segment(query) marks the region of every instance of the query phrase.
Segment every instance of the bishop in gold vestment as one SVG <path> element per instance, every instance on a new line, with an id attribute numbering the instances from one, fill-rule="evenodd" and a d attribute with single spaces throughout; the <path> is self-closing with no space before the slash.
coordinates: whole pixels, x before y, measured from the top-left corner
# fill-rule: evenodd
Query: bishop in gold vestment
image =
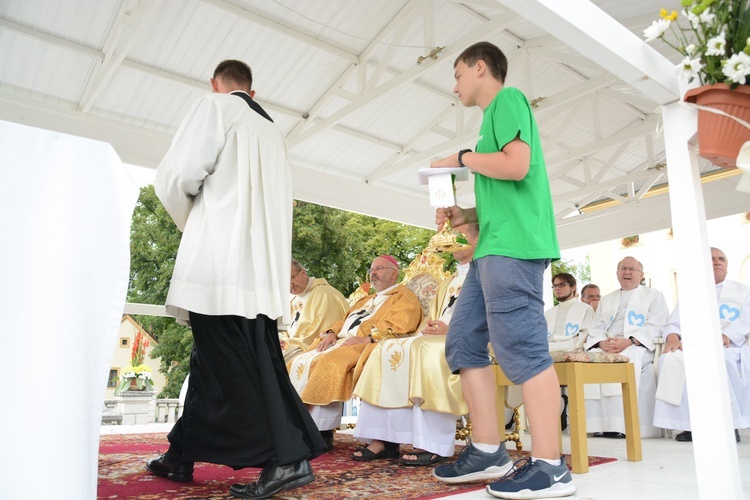
<path id="1" fill-rule="evenodd" d="M 292 298 L 290 302 L 291 316 L 291 322 L 286 331 L 281 335 L 282 347 L 285 363 L 289 363 L 294 357 L 308 349 L 318 337 L 319 333 L 332 324 L 344 319 L 348 309 L 348 305 L 344 296 L 323 278 L 315 278 L 308 275 L 306 269 L 296 260 L 292 259 L 290 291 Z"/>
<path id="2" fill-rule="evenodd" d="M 474 252 L 473 246 L 453 253 L 458 265 L 456 274 L 442 282 L 430 305 L 430 316 L 419 327 L 419 337 L 388 340 L 379 343 L 370 357 L 354 390 L 354 394 L 362 399 L 354 437 L 369 443 L 368 448 L 355 451 L 352 458 L 360 459 L 376 456 L 388 447 L 386 443 L 410 444 L 415 448 L 425 452 L 407 453 L 401 459 L 402 463 L 426 465 L 453 455 L 457 417 L 469 412 L 464 400 L 459 376 L 452 374 L 445 359 L 445 337 L 452 313 Z M 476 235 L 468 228 L 464 230 L 470 244 L 476 244 Z M 382 458 L 389 458 L 390 453 L 382 453 Z"/>
<path id="3" fill-rule="evenodd" d="M 312 416 L 321 431 L 327 431 L 340 425 L 342 402 L 350 399 L 356 379 L 374 346 L 374 341 L 370 336 L 374 328 L 381 332 L 388 332 L 395 336 L 406 336 L 415 333 L 422 318 L 421 306 L 416 296 L 405 286 L 397 284 L 398 268 L 396 260 L 389 256 L 379 256 L 373 262 L 370 270 L 371 282 L 377 293 L 360 299 L 349 311 L 345 319 L 335 323 L 319 337 L 307 352 L 296 357 L 289 366 L 292 383 L 297 388 L 303 401 L 310 408 Z"/>

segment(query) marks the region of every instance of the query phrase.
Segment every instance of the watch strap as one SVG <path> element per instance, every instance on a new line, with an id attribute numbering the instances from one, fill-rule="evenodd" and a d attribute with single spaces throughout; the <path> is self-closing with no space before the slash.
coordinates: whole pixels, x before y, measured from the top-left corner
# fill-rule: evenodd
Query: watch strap
<path id="1" fill-rule="evenodd" d="M 460 167 L 466 167 L 466 166 L 463 162 L 463 156 L 465 153 L 472 152 L 472 150 L 470 149 L 465 149 L 458 152 L 458 162 Z"/>

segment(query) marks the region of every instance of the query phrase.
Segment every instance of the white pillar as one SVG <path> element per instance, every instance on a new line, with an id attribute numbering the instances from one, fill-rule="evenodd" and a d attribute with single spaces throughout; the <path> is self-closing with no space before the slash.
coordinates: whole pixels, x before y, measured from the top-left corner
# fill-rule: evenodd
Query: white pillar
<path id="1" fill-rule="evenodd" d="M 706 217 L 695 145 L 697 111 L 679 102 L 662 107 L 667 158 L 670 199 L 677 262 L 677 277 L 687 384 L 695 461 L 699 496 L 704 500 L 744 498 L 730 406 L 729 391 L 718 313 L 718 309 L 706 225 Z"/>

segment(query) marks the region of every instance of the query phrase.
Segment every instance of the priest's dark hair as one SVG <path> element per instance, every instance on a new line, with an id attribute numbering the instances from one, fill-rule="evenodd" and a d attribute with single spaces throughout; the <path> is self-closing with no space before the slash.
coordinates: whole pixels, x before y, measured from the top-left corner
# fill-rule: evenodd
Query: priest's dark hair
<path id="1" fill-rule="evenodd" d="M 577 283 L 576 278 L 572 274 L 564 272 L 560 272 L 552 276 L 552 284 L 557 279 L 561 280 L 569 285 L 571 288 L 576 289 Z"/>
<path id="2" fill-rule="evenodd" d="M 474 44 L 465 49 L 457 58 L 454 63 L 454 69 L 459 62 L 463 61 L 467 66 L 472 67 L 480 60 L 484 61 L 491 73 L 500 83 L 504 83 L 507 74 L 508 66 L 507 58 L 499 48 L 491 43 L 483 41 Z"/>
<path id="3" fill-rule="evenodd" d="M 249 93 L 252 87 L 252 72 L 250 67 L 244 62 L 237 60 L 225 60 L 218 65 L 215 70 L 213 75 L 213 79 L 220 78 L 226 82 L 231 82 L 241 87 Z"/>

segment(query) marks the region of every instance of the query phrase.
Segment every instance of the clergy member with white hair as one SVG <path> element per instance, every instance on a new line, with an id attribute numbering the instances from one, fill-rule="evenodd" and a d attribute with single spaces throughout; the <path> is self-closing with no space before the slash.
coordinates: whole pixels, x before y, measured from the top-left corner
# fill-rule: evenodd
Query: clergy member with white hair
<path id="1" fill-rule="evenodd" d="M 605 352 L 625 355 L 635 366 L 635 373 L 640 421 L 641 438 L 656 437 L 660 435 L 660 430 L 652 426 L 656 385 L 656 379 L 653 366 L 654 356 L 654 338 L 658 336 L 669 315 L 669 311 L 664 295 L 660 291 L 640 284 L 644 275 L 642 263 L 632 257 L 626 257 L 617 265 L 617 278 L 622 288 L 604 296 L 601 300 L 584 347 L 588 350 L 598 348 Z M 585 387 L 587 430 L 605 437 L 624 437 L 624 420 L 621 388 L 620 384 L 587 384 Z"/>
<path id="2" fill-rule="evenodd" d="M 736 440 L 740 441 L 738 429 L 750 427 L 750 348 L 747 343 L 747 336 L 750 332 L 750 287 L 732 280 L 726 279 L 728 263 L 725 253 L 717 248 L 711 248 L 711 253 L 718 305 L 718 313 L 720 322 L 729 387 L 732 414 Z M 659 383 L 657 390 L 654 418 L 654 426 L 683 431 L 678 434 L 675 439 L 682 442 L 692 442 L 692 437 L 687 394 L 685 383 L 684 361 L 682 347 L 682 334 L 678 304 L 675 308 L 668 323 L 661 331 L 666 340 L 663 354 L 660 358 Z"/>

